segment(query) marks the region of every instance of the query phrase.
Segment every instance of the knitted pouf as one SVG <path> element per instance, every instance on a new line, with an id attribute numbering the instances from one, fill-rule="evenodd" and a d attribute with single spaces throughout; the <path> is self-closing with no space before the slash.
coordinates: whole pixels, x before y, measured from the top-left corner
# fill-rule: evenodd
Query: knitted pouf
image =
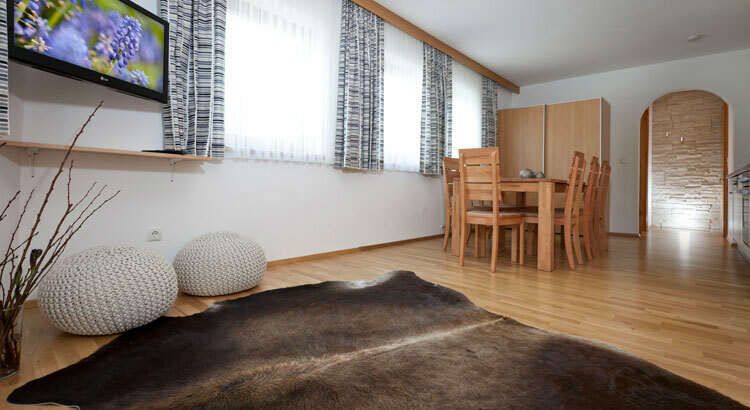
<path id="1" fill-rule="evenodd" d="M 122 332 L 148 323 L 163 315 L 174 304 L 178 292 L 176 276 L 173 269 L 163 257 L 134 247 L 96 247 L 71 256 L 58 263 L 41 284 L 39 301 L 42 312 L 57 328 L 70 333 L 82 335 L 102 335 Z"/>
<path id="2" fill-rule="evenodd" d="M 187 244 L 178 254 L 174 261 L 174 266 L 177 276 L 180 289 L 187 294 L 203 296 L 213 296 L 234 293 L 252 288 L 261 280 L 266 269 L 266 259 L 262 248 L 252 240 L 240 236 L 234 233 L 221 232 L 203 235 Z"/>

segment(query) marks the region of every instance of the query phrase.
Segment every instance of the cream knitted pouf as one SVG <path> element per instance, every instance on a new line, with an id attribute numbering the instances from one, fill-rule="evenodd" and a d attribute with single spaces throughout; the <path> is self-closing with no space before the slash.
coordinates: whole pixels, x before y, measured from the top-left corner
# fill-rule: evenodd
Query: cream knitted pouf
<path id="1" fill-rule="evenodd" d="M 176 272 L 180 289 L 187 294 L 203 296 L 213 296 L 234 293 L 252 288 L 261 280 L 266 269 L 266 260 L 265 255 L 261 247 L 253 241 L 235 233 L 219 232 L 204 235 L 188 243 L 177 255 L 173 265 Z"/>
<path id="2" fill-rule="evenodd" d="M 102 335 L 122 332 L 148 323 L 163 315 L 174 304 L 178 292 L 176 276 L 173 269 L 163 257 L 141 249 L 124 247 L 96 247 L 71 256 L 58 263 L 41 284 L 39 301 L 42 312 L 57 328 L 70 333 L 82 335 Z"/>

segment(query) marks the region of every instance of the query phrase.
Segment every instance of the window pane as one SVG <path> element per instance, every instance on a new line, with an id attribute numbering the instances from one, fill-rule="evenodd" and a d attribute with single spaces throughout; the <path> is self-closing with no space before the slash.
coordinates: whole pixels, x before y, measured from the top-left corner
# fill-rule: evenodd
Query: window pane
<path id="1" fill-rule="evenodd" d="M 420 133 L 423 55 L 423 47 L 422 43 L 393 26 L 385 24 L 385 48 L 384 52 L 385 64 L 384 93 L 384 161 L 386 169 L 391 169 L 409 171 L 418 171 L 420 158 Z"/>
<path id="2" fill-rule="evenodd" d="M 227 8 L 226 61 L 226 144 L 230 155 L 254 158 L 317 162 L 332 162 L 335 121 L 340 3 L 327 0 L 229 0 Z"/>
<path id="3" fill-rule="evenodd" d="M 479 74 L 454 61 L 453 66 L 453 106 L 452 157 L 458 157 L 458 150 L 462 148 L 476 148 L 481 146 L 481 101 L 482 79 Z"/>

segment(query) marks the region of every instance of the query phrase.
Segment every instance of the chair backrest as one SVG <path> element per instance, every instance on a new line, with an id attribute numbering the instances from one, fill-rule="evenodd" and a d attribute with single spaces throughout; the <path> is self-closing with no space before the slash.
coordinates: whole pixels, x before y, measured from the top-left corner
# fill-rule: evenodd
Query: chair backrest
<path id="1" fill-rule="evenodd" d="M 459 189 L 453 185 L 454 179 L 460 178 L 459 167 L 459 159 L 448 157 L 444 157 L 442 162 L 443 170 L 443 186 L 446 209 L 450 209 L 451 205 L 451 199 L 454 194 Z"/>
<path id="2" fill-rule="evenodd" d="M 608 161 L 604 160 L 602 163 L 600 174 L 597 186 L 596 195 L 595 219 L 598 221 L 604 217 L 608 194 L 609 186 L 609 180 L 611 171 L 611 167 Z"/>
<path id="3" fill-rule="evenodd" d="M 581 199 L 581 194 L 583 190 L 583 185 L 585 165 L 585 159 L 583 153 L 575 151 L 573 157 L 570 168 L 568 183 L 565 194 L 565 198 L 564 211 L 566 219 L 575 217 L 579 214 Z"/>
<path id="4" fill-rule="evenodd" d="M 584 218 L 588 221 L 593 220 L 594 216 L 594 208 L 596 204 L 595 200 L 600 176 L 600 166 L 598 157 L 594 156 L 591 161 L 589 173 L 586 182 L 586 188 L 584 196 Z"/>
<path id="5" fill-rule="evenodd" d="M 466 212 L 467 204 L 471 201 L 491 201 L 492 205 L 493 213 L 497 213 L 501 202 L 499 182 L 501 178 L 500 171 L 500 151 L 498 147 L 490 147 L 486 148 L 459 149 L 459 163 L 461 187 L 460 191 L 462 196 L 461 201 L 462 209 L 462 213 Z"/>

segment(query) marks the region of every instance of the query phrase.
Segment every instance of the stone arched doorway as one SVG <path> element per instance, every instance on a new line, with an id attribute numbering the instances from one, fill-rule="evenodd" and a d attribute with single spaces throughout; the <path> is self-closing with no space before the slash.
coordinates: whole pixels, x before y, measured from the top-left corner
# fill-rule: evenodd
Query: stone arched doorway
<path id="1" fill-rule="evenodd" d="M 691 229 L 726 234 L 726 193 L 728 122 L 728 106 L 722 98 L 710 92 L 699 90 L 673 92 L 658 98 L 651 103 L 641 118 L 640 183 L 640 229 L 643 234 L 649 229 Z"/>

